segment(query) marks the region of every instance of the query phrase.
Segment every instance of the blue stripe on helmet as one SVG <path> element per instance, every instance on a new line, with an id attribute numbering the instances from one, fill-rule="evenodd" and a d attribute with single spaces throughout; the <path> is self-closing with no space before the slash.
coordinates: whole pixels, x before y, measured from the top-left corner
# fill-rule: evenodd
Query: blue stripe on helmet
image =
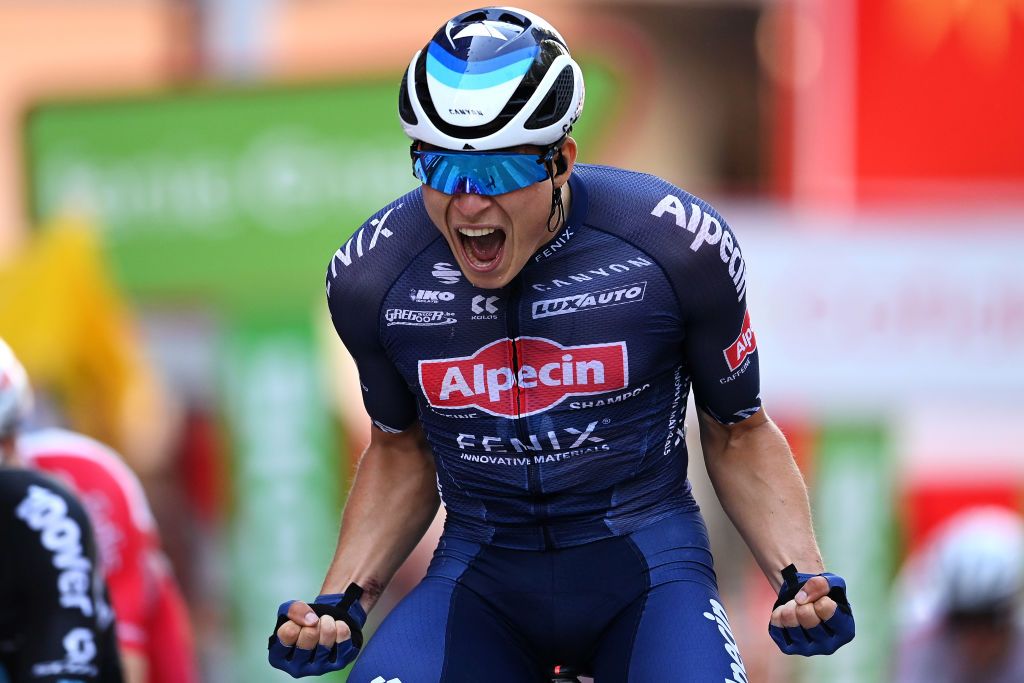
<path id="1" fill-rule="evenodd" d="M 471 61 L 464 60 L 452 54 L 435 42 L 431 42 L 428 47 L 428 56 L 432 56 L 450 70 L 457 73 L 480 74 L 492 72 L 525 59 L 534 59 L 539 51 L 539 47 L 535 45 L 522 48 L 505 53 L 486 59 Z"/>
<path id="2" fill-rule="evenodd" d="M 428 54 L 426 68 L 428 74 L 449 87 L 465 90 L 480 90 L 503 84 L 520 78 L 526 74 L 533 60 L 529 58 L 516 62 L 497 70 L 482 74 L 471 74 L 452 71 Z"/>

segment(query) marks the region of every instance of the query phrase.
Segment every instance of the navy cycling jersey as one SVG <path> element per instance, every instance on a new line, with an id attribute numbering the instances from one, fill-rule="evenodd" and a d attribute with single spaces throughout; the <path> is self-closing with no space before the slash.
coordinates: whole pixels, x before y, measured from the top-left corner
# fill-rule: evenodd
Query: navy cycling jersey
<path id="1" fill-rule="evenodd" d="M 687 458 L 683 422 L 691 386 L 698 406 L 722 424 L 739 422 L 760 410 L 757 344 L 746 308 L 746 265 L 733 232 L 711 205 L 656 177 L 614 168 L 577 164 L 570 180 L 572 206 L 564 225 L 507 286 L 499 289 L 477 289 L 464 278 L 446 241 L 426 213 L 419 188 L 403 196 L 373 216 L 332 256 L 327 275 L 328 302 L 335 327 L 358 365 L 365 407 L 378 429 L 398 433 L 419 420 L 435 457 L 439 490 L 448 512 L 446 532 L 452 536 L 508 548 L 535 549 L 566 547 L 630 533 L 671 514 L 697 509 L 686 476 Z"/>

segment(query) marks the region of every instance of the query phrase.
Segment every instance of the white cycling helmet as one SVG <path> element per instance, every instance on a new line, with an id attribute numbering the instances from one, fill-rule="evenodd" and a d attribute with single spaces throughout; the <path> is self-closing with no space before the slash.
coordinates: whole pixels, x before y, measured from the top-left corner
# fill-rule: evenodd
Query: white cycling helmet
<path id="1" fill-rule="evenodd" d="M 31 413 L 33 398 L 26 371 L 5 341 L 0 337 L 0 438 L 10 436 Z"/>
<path id="2" fill-rule="evenodd" d="M 399 116 L 408 137 L 448 150 L 492 150 L 526 145 L 551 145 L 567 134 L 582 112 L 584 97 L 583 75 L 559 32 L 541 17 L 523 10 L 509 7 L 491 7 L 467 11 L 449 20 L 413 58 L 402 81 L 399 98 Z"/>
<path id="3" fill-rule="evenodd" d="M 1011 511 L 996 507 L 983 507 L 955 518 L 944 532 L 936 550 L 936 574 L 939 600 L 945 613 L 971 613 L 1012 609 L 1024 589 L 1024 521 Z"/>

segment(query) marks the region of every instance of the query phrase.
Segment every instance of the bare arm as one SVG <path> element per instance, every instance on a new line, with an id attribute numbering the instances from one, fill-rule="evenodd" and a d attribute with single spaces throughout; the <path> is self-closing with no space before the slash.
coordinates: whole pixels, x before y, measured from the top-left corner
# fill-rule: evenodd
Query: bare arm
<path id="1" fill-rule="evenodd" d="M 372 427 L 370 442 L 360 461 L 354 483 L 344 510 L 337 548 L 321 589 L 321 594 L 343 593 L 350 583 L 355 582 L 365 590 L 359 602 L 368 613 L 372 609 L 395 573 L 423 535 L 435 516 L 439 503 L 434 462 L 420 426 L 416 425 L 398 434 L 390 434 Z M 319 642 L 326 647 L 349 638 L 349 627 L 327 616 L 316 619 L 306 602 L 296 601 L 288 609 L 289 620 L 276 633 L 284 645 L 312 649 Z"/>
<path id="2" fill-rule="evenodd" d="M 806 486 L 784 436 L 763 410 L 736 425 L 723 425 L 699 410 L 701 440 L 708 473 L 723 508 L 745 541 L 774 590 L 778 591 L 782 582 L 780 570 L 792 563 L 803 573 L 818 573 L 825 570 L 814 535 Z"/>
<path id="3" fill-rule="evenodd" d="M 365 588 L 361 603 L 369 612 L 397 570 L 413 549 L 433 520 L 439 505 L 434 461 L 420 427 L 419 423 L 399 434 L 389 434 L 373 427 L 370 443 L 363 455 L 344 512 L 337 548 L 320 593 L 341 593 L 352 581 Z"/>

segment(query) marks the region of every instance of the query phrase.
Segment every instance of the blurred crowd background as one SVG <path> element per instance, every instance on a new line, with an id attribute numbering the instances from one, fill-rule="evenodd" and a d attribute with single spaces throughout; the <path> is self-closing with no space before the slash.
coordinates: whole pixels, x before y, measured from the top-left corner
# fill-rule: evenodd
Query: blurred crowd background
<path id="1" fill-rule="evenodd" d="M 470 5 L 446 1 L 238 0 L 2 0 L 0 8 L 0 333 L 21 357 L 41 397 L 38 423 L 63 423 L 115 446 L 144 481 L 189 604 L 205 679 L 225 683 L 288 680 L 266 666 L 266 642 L 279 601 L 315 595 L 335 544 L 338 512 L 366 426 L 352 373 L 329 324 L 323 291 L 324 268 L 333 252 L 371 212 L 415 185 L 396 112 L 397 86 L 406 63 L 445 19 Z M 1024 362 L 1024 0 L 521 0 L 560 29 L 584 68 L 588 100 L 577 130 L 582 160 L 653 172 L 714 203 L 737 232 L 747 258 L 750 309 L 761 355 L 764 404 L 788 435 L 811 486 L 818 534 L 828 567 L 848 578 L 859 626 L 857 641 L 827 661 L 796 661 L 780 656 L 766 634 L 773 594 L 713 498 L 694 437 L 690 469 L 711 526 L 720 581 L 751 681 L 823 680 L 862 683 L 891 680 L 908 588 L 892 589 L 901 566 L 955 513 L 979 504 L 1021 510 L 1024 458 L 1019 418 Z M 413 565 L 395 587 L 416 579 Z"/>

